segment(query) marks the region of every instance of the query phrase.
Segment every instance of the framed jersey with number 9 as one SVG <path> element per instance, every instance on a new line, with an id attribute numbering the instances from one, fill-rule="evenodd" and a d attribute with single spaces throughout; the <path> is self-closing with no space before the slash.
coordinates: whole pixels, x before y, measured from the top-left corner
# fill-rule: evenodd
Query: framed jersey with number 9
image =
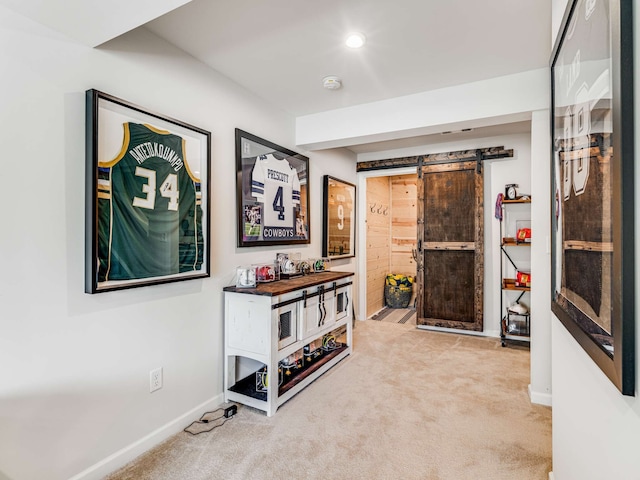
<path id="1" fill-rule="evenodd" d="M 356 189 L 355 185 L 325 174 L 324 179 L 323 202 L 323 213 L 324 217 L 323 228 L 323 256 L 333 258 L 346 258 L 355 256 L 355 215 Z"/>

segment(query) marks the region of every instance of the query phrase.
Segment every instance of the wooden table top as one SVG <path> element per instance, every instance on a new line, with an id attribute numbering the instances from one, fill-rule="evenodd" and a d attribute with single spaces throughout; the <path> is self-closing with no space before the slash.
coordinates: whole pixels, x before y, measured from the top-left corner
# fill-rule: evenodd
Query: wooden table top
<path id="1" fill-rule="evenodd" d="M 345 272 L 330 271 L 326 272 L 322 272 L 305 275 L 289 279 L 264 283 L 260 283 L 254 288 L 245 288 L 233 286 L 224 287 L 224 292 L 234 292 L 254 295 L 273 296 L 277 296 L 297 290 L 343 279 L 354 275 L 354 272 Z"/>

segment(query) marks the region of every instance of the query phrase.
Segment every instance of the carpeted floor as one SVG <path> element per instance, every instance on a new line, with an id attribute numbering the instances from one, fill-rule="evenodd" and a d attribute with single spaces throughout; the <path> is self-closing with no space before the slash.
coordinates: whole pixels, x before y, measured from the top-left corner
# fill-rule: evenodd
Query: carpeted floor
<path id="1" fill-rule="evenodd" d="M 107 480 L 181 479 L 186 480 L 310 479 L 497 480 L 546 480 L 551 469 L 551 409 L 530 404 L 527 389 L 529 378 L 529 351 L 505 348 L 495 339 L 420 330 L 411 325 L 374 321 L 359 322 L 354 332 L 354 353 L 281 407 L 271 419 L 257 410 L 239 405 L 238 415 L 219 428 L 198 436 L 177 434 L 112 475 Z"/>

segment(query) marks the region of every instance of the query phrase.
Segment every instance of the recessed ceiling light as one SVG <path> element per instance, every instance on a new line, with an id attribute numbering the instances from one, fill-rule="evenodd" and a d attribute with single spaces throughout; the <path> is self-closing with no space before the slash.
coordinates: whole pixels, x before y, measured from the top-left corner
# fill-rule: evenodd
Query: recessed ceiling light
<path id="1" fill-rule="evenodd" d="M 366 40 L 366 37 L 361 33 L 353 33 L 349 34 L 345 42 L 348 47 L 353 48 L 359 48 L 363 46 Z"/>

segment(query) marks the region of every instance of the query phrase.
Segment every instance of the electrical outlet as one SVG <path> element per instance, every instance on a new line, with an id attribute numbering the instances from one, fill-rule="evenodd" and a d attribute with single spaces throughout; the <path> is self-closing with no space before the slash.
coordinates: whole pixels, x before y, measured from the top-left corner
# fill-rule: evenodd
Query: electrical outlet
<path id="1" fill-rule="evenodd" d="M 150 371 L 150 392 L 153 392 L 162 388 L 163 384 L 163 371 L 161 367 Z"/>

